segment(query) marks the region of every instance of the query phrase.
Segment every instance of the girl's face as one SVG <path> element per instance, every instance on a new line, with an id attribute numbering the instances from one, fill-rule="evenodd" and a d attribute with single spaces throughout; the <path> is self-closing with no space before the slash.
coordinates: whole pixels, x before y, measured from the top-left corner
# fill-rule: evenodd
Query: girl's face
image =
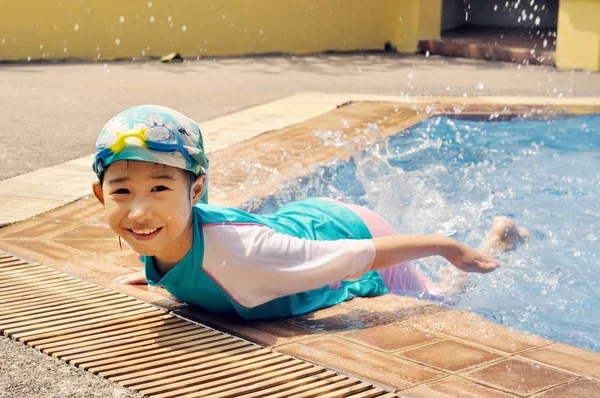
<path id="1" fill-rule="evenodd" d="M 103 185 L 94 184 L 94 192 L 99 201 L 104 205 L 108 218 L 109 227 L 121 237 L 139 254 L 155 257 L 162 262 L 174 264 L 180 261 L 191 248 L 193 240 L 192 215 L 192 206 L 196 204 L 201 197 L 205 176 L 200 176 L 190 189 L 186 173 L 178 168 L 140 161 L 117 161 L 109 166 L 104 175 Z"/>

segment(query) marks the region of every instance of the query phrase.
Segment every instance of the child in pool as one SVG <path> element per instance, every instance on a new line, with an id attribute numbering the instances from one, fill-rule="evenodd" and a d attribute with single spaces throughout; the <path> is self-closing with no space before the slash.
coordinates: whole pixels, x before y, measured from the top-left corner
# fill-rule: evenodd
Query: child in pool
<path id="1" fill-rule="evenodd" d="M 440 255 L 461 270 L 468 272 L 491 272 L 501 264 L 493 258 L 494 251 L 509 249 L 527 233 L 507 218 L 498 218 L 480 249 L 472 249 L 442 235 L 398 235 L 384 219 L 369 209 L 324 198 L 313 198 L 288 204 L 272 215 L 252 215 L 238 209 L 213 206 L 207 203 L 208 164 L 199 127 L 194 121 L 170 108 L 146 104 L 123 111 L 108 122 L 97 139 L 94 169 L 99 179 L 93 186 L 94 193 L 107 212 L 109 227 L 143 257 L 144 273 L 116 278 L 119 283 L 160 285 L 181 301 L 220 313 L 237 313 L 245 319 L 273 318 L 302 314 L 337 304 L 357 296 L 366 297 L 389 293 L 439 293 L 443 290 L 415 270 L 409 261 L 429 256 Z"/>

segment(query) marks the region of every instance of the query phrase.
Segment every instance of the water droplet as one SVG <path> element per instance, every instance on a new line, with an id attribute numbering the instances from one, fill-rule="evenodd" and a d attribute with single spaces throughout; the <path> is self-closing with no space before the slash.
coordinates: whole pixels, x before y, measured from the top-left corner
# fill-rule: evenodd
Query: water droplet
<path id="1" fill-rule="evenodd" d="M 153 23 L 154 23 L 155 19 L 155 17 L 154 16 L 150 16 L 150 22 Z"/>
<path id="2" fill-rule="evenodd" d="M 498 9 L 498 5 L 495 5 L 494 7 L 494 11 L 497 11 Z"/>
<path id="3" fill-rule="evenodd" d="M 183 25 L 182 27 L 182 31 L 185 32 L 187 29 L 186 25 Z"/>
<path id="4" fill-rule="evenodd" d="M 28 56 L 27 58 L 27 62 L 30 62 L 31 60 L 31 56 Z"/>
<path id="5" fill-rule="evenodd" d="M 42 44 L 40 44 L 39 48 L 42 49 L 44 48 L 44 45 Z"/>
<path id="6" fill-rule="evenodd" d="M 408 79 L 413 80 L 414 80 L 414 75 L 412 73 L 408 73 L 407 76 Z"/>
<path id="7" fill-rule="evenodd" d="M 66 47 L 65 48 L 64 46 L 63 51 L 65 54 L 68 50 L 68 48 Z"/>
<path id="8" fill-rule="evenodd" d="M 535 25 L 539 25 L 541 21 L 540 17 L 536 17 L 535 21 Z"/>
<path id="9" fill-rule="evenodd" d="M 117 46 L 121 45 L 120 44 L 120 39 L 118 38 L 116 38 L 115 41 L 114 41 Z"/>
<path id="10" fill-rule="evenodd" d="M 170 16 L 168 16 L 167 21 L 170 22 L 172 21 L 172 17 Z"/>
<path id="11" fill-rule="evenodd" d="M 2 38 L 1 43 L 4 44 L 6 39 L 4 38 Z"/>
<path id="12" fill-rule="evenodd" d="M 79 30 L 79 25 L 77 24 L 74 25 L 74 30 L 77 31 Z"/>
<path id="13" fill-rule="evenodd" d="M 481 90 L 484 88 L 484 83 L 481 82 L 477 84 L 476 89 Z"/>
<path id="14" fill-rule="evenodd" d="M 147 5 L 150 9 L 152 6 L 152 2 L 148 2 Z"/>
<path id="15" fill-rule="evenodd" d="M 543 43 L 543 47 L 546 48 L 548 43 L 547 39 L 544 39 Z"/>
<path id="16" fill-rule="evenodd" d="M 430 56 L 430 52 L 428 51 L 426 51 L 425 56 L 428 57 Z"/>
<path id="17" fill-rule="evenodd" d="M 125 19 L 124 16 L 120 16 L 119 19 L 120 23 L 124 23 Z"/>

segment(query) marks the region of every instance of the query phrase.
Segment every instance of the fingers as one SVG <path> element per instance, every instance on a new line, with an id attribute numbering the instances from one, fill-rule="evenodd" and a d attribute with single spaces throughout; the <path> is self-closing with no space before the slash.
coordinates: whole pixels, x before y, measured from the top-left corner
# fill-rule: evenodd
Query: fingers
<path id="1" fill-rule="evenodd" d="M 479 265 L 478 270 L 479 268 L 479 272 L 484 273 L 488 273 L 493 271 L 499 268 L 503 265 L 501 261 L 495 260 L 493 260 Z"/>

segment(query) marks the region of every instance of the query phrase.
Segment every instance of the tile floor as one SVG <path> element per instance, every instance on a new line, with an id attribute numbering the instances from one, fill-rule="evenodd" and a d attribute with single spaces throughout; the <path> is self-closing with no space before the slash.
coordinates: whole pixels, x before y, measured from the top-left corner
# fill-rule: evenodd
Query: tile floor
<path id="1" fill-rule="evenodd" d="M 0 249 L 22 256 L 84 279 L 134 296 L 179 315 L 260 344 L 279 352 L 292 355 L 372 382 L 407 396 L 424 397 L 476 396 L 489 397 L 533 396 L 540 397 L 589 397 L 600 392 L 600 355 L 499 326 L 472 314 L 446 309 L 441 306 L 412 298 L 389 295 L 366 299 L 358 299 L 310 314 L 288 319 L 249 322 L 215 315 L 179 302 L 162 289 L 143 286 L 126 286 L 114 284 L 112 278 L 142 269 L 137 256 L 124 242 L 121 250 L 117 239 L 105 224 L 102 208 L 92 196 L 24 221 L 0 229 Z M 336 147 L 325 146 L 312 134 L 316 129 L 339 130 L 349 137 L 369 123 L 379 123 L 379 131 L 385 137 L 423 119 L 428 114 L 405 104 L 382 102 L 352 103 L 306 122 L 279 129 L 211 154 L 211 201 L 216 204 L 236 206 L 255 196 L 264 196 L 274 192 L 285 181 L 303 175 L 317 160 L 348 156 Z M 495 112 L 516 113 L 529 109 L 525 106 L 501 108 L 491 105 L 466 105 L 463 113 Z M 258 159 L 270 172 L 245 167 L 242 156 L 249 161 Z M 437 112 L 451 111 L 453 105 L 437 104 Z M 349 129 L 341 125 L 341 119 L 347 119 Z M 577 108 L 582 111 L 599 108 Z"/>

